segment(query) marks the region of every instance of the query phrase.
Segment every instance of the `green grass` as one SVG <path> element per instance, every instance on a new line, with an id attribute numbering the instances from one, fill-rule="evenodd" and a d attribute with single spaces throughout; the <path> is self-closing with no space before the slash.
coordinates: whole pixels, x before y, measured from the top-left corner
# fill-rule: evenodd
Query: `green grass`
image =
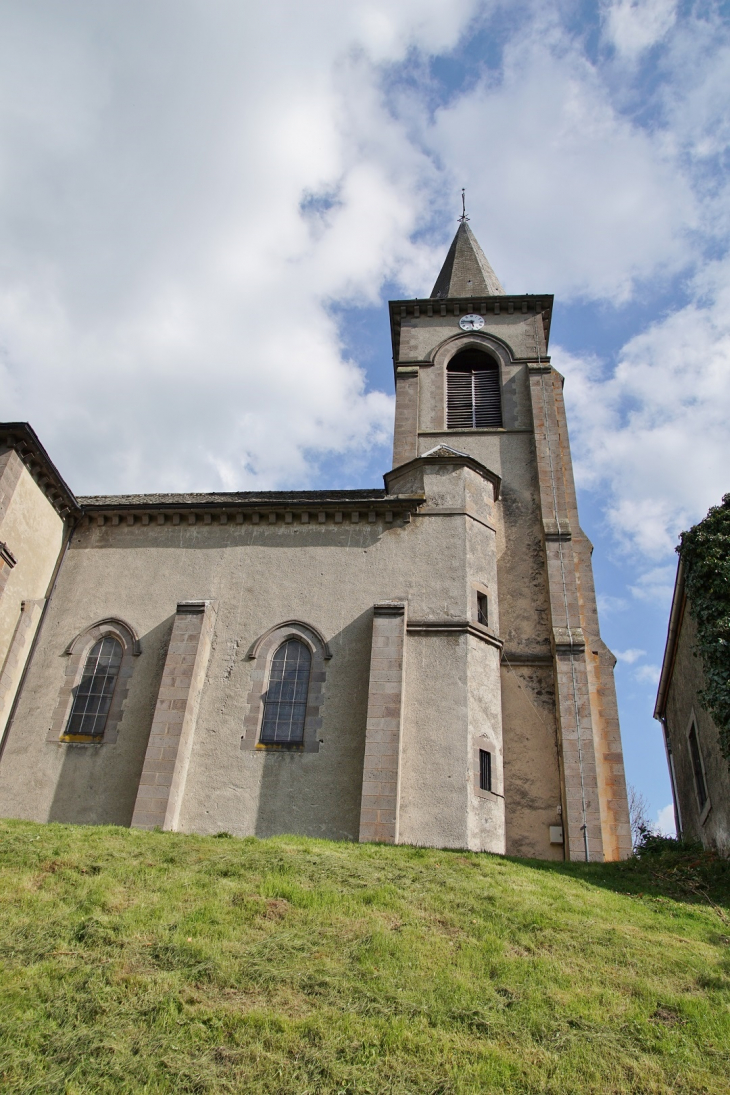
<path id="1" fill-rule="evenodd" d="M 288 836 L 265 841 L 207 838 L 103 828 L 0 822 L 0 1078 L 4 1092 L 45 1093 L 362 1093 L 581 1092 L 722 1093 L 730 1091 L 730 864 L 697 853 L 659 854 L 614 865 L 549 864 L 468 853 L 326 842 Z"/>

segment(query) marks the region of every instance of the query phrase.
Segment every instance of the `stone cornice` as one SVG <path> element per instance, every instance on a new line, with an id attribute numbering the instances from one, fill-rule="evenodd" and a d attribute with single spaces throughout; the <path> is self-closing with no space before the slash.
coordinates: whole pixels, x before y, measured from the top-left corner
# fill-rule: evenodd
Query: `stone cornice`
<path id="1" fill-rule="evenodd" d="M 545 540 L 552 542 L 567 542 L 572 540 L 572 531 L 569 522 L 565 520 L 560 521 L 556 520 L 543 519 L 543 528 Z"/>
<path id="2" fill-rule="evenodd" d="M 582 628 L 578 627 L 553 627 L 553 643 L 556 654 L 561 655 L 569 654 L 572 655 L 579 655 L 585 653 L 585 637 Z"/>
<path id="3" fill-rule="evenodd" d="M 415 375 L 423 368 L 433 367 L 435 363 L 433 360 L 410 359 L 404 358 L 396 362 L 396 375 Z M 550 355 L 545 355 L 538 360 L 533 357 L 526 357 L 510 356 L 510 364 L 515 365 L 526 364 L 531 372 L 551 372 L 550 364 L 551 360 Z"/>
<path id="4" fill-rule="evenodd" d="M 78 515 L 80 508 L 76 498 L 59 473 L 30 425 L 23 422 L 0 423 L 0 443 L 14 450 L 31 476 L 61 517 L 66 518 Z"/>
<path id="5" fill-rule="evenodd" d="M 502 662 L 509 667 L 518 666 L 552 666 L 554 659 L 552 653 L 541 652 L 509 651 L 503 650 L 502 657 Z"/>
<path id="6" fill-rule="evenodd" d="M 408 524 L 412 515 L 425 500 L 422 495 L 334 498 L 326 495 L 322 498 L 283 498 L 276 501 L 252 499 L 248 501 L 233 498 L 226 503 L 219 500 L 162 502 L 157 500 L 145 502 L 143 497 L 106 498 L 97 502 L 83 499 L 83 525 L 143 525 L 290 525 L 358 523 L 372 524 L 380 520 L 389 525 L 399 520 Z"/>
<path id="7" fill-rule="evenodd" d="M 397 475 L 399 476 L 411 469 L 426 465 L 438 465 L 442 466 L 450 464 L 468 467 L 492 483 L 494 492 L 494 501 L 498 500 L 502 481 L 500 476 L 493 472 L 478 460 L 468 455 L 457 451 L 444 444 L 393 469 L 384 475 L 384 479 L 387 490 L 392 479 Z"/>
<path id="8" fill-rule="evenodd" d="M 386 617 L 394 616 L 402 616 L 405 614 L 406 606 L 405 602 L 391 601 L 377 602 L 373 607 L 374 616 Z"/>
<path id="9" fill-rule="evenodd" d="M 407 626 L 407 632 L 438 633 L 452 634 L 457 633 L 468 633 L 477 637 L 501 651 L 503 646 L 503 640 L 488 628 L 471 620 L 465 619 L 408 619 Z"/>
<path id="10" fill-rule="evenodd" d="M 423 298 L 389 301 L 389 308 L 394 361 L 398 363 L 400 354 L 400 330 L 402 321 L 410 317 L 457 316 L 470 313 L 485 315 L 541 315 L 546 347 L 549 341 L 550 325 L 554 298 L 552 294 L 510 294 L 492 296 L 449 298 Z"/>

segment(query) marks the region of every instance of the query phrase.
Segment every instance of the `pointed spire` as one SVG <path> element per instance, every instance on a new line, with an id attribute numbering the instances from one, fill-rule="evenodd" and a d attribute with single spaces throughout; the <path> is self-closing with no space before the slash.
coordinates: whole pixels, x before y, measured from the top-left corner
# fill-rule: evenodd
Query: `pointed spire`
<path id="1" fill-rule="evenodd" d="M 443 266 L 432 291 L 431 298 L 438 298 L 504 295 L 505 291 L 499 281 L 468 224 L 468 218 L 464 212 Z"/>

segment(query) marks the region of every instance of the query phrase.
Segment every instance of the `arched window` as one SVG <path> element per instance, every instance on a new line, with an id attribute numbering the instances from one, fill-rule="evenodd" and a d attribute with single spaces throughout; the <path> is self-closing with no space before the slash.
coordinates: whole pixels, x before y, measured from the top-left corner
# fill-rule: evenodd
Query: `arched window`
<path id="1" fill-rule="evenodd" d="M 69 737 L 80 736 L 86 738 L 103 736 L 118 676 L 123 654 L 122 644 L 114 637 L 107 635 L 96 642 L 89 651 L 81 680 L 76 690 L 72 707 L 65 733 Z"/>
<path id="2" fill-rule="evenodd" d="M 489 355 L 477 349 L 466 349 L 455 355 L 447 364 L 447 428 L 452 429 L 466 429 L 482 427 L 502 427 L 502 419 L 499 368 L 496 361 Z"/>
<path id="3" fill-rule="evenodd" d="M 311 653 L 307 646 L 297 639 L 288 639 L 276 650 L 271 663 L 267 692 L 264 697 L 264 709 L 260 740 L 264 743 L 286 744 L 303 742 L 311 664 Z"/>

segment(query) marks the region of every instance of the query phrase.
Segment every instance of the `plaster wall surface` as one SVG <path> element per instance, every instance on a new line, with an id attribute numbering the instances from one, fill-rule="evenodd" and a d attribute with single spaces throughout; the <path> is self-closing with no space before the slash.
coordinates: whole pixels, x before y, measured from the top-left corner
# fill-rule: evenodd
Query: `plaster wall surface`
<path id="1" fill-rule="evenodd" d="M 509 302 L 503 302 L 504 312 L 495 317 L 491 301 L 485 311 L 475 302 L 485 324 L 478 332 L 462 332 L 451 304 L 442 306 L 448 315 L 401 316 L 398 365 L 409 385 L 407 404 L 418 412 L 396 418 L 396 450 L 407 453 L 411 445 L 404 431 L 414 429 L 416 451 L 424 454 L 438 444 L 448 445 L 478 459 L 502 478 L 500 506 L 495 521 L 500 618 L 498 631 L 503 641 L 503 734 L 505 754 L 507 849 L 515 854 L 560 857 L 564 849 L 549 843 L 550 826 L 560 826 L 570 790 L 571 857 L 583 855 L 583 842 L 577 839 L 575 800 L 575 714 L 580 713 L 584 771 L 580 780 L 592 858 L 620 858 L 630 851 L 627 803 L 613 674 L 614 658 L 600 638 L 590 557 L 591 547 L 579 526 L 562 395 L 562 379 L 548 366 L 542 316 L 521 311 L 508 314 Z M 502 428 L 448 430 L 446 417 L 447 364 L 459 350 L 480 348 L 500 365 Z M 562 677 L 553 658 L 557 627 L 561 643 L 572 635 L 579 696 L 568 695 L 574 677 Z M 564 544 L 545 544 L 557 538 Z M 566 743 L 570 758 L 564 761 Z"/>
<path id="2" fill-rule="evenodd" d="M 218 608 L 178 826 L 186 831 L 265 835 L 293 831 L 338 839 L 358 838 L 373 604 L 387 599 L 408 601 L 410 617 L 467 619 L 471 610 L 464 520 L 433 514 L 402 523 L 316 523 L 243 524 L 84 526 L 76 532 L 64 561 L 0 767 L 0 813 L 46 820 L 130 823 L 177 602 L 202 599 L 215 600 Z M 333 656 L 326 664 L 321 730 L 317 753 L 241 748 L 254 662 L 248 655 L 253 643 L 272 626 L 296 618 L 318 629 L 328 641 Z M 78 634 L 108 616 L 122 617 L 140 636 L 141 653 L 136 657 L 116 742 L 88 745 L 45 740 L 64 680 L 67 644 Z M 406 688 L 451 680 L 450 639 L 432 635 L 416 638 L 408 634 L 406 665 L 410 665 L 412 643 L 427 648 L 428 678 L 419 684 L 418 671 Z M 465 496 L 472 471 L 434 469 L 426 477 L 432 508 Z M 458 713 L 445 703 L 427 719 L 448 718 L 464 740 L 454 751 L 463 813 L 467 805 L 468 736 Z M 436 843 L 467 842 L 466 822 L 446 828 Z M 466 707 L 467 665 L 461 657 L 462 705 Z M 411 814 L 413 825 L 429 805 L 425 802 Z M 480 488 L 471 482 L 468 491 L 480 505 Z"/>
<path id="3" fill-rule="evenodd" d="M 563 860 L 562 845 L 549 843 L 550 827 L 562 825 L 562 808 L 560 788 L 560 775 L 555 720 L 555 688 L 552 664 L 526 665 L 502 662 L 502 711 L 506 821 L 506 843 L 508 855 Z"/>
<path id="4" fill-rule="evenodd" d="M 467 847 L 473 850 L 487 850 L 504 854 L 506 850 L 505 792 L 503 754 L 502 709 L 500 670 L 500 649 L 480 641 L 470 634 L 466 636 L 467 654 L 467 696 L 469 716 L 466 790 L 468 803 L 467 816 Z M 491 790 L 481 790 L 479 776 L 479 750 L 486 750 L 491 756 Z"/>
<path id="5" fill-rule="evenodd" d="M 403 602 L 402 708 L 398 720 L 400 808 L 395 840 L 560 859 L 564 848 L 549 843 L 550 826 L 560 825 L 566 785 L 575 790 L 573 749 L 577 716 L 595 754 L 591 839 L 598 854 L 623 855 L 625 793 L 610 651 L 600 642 L 588 543 L 578 525 L 559 375 L 546 364 L 542 316 L 518 312 L 487 316 L 479 335 L 461 332 L 458 315 L 443 315 L 403 317 L 401 321 L 395 440 L 398 468 L 388 475 L 389 493 L 423 497 L 411 520 L 350 522 L 348 511 L 306 524 L 290 512 L 254 524 L 187 517 L 87 523 L 77 529 L 63 563 L 0 764 L 0 814 L 40 819 L 130 825 L 155 711 L 169 701 L 159 691 L 178 603 L 212 601 L 217 608 L 199 684 L 184 792 L 176 801 L 174 826 L 187 831 L 266 835 L 288 831 L 355 841 L 360 831 L 368 696 L 393 687 L 370 673 L 375 603 Z M 59 742 L 59 696 L 69 693 L 68 643 L 107 616 L 124 619 L 140 637 L 116 738 L 96 745 Z M 298 620 L 323 634 L 332 656 L 322 662 L 321 700 L 304 751 L 258 747 L 262 663 L 249 656 L 256 641 L 287 620 Z M 483 347 L 500 363 L 503 428 L 456 431 L 446 429 L 446 365 L 453 352 Z M 566 641 L 587 684 L 571 708 L 568 677 L 558 672 Z M 466 453 L 502 479 L 499 501 L 490 474 L 452 456 L 427 456 L 441 445 Z M 479 788 L 479 748 L 492 756 L 492 791 Z M 489 626 L 477 622 L 477 592 L 488 594 Z M 561 601 L 555 590 L 567 578 L 556 562 L 567 561 L 572 592 Z"/>
<path id="6" fill-rule="evenodd" d="M 0 769 L 0 814 L 35 820 L 130 825 L 133 809 L 175 605 L 167 607 L 164 589 L 174 583 L 173 575 L 148 572 L 153 550 L 132 551 L 120 538 L 118 547 L 113 543 L 115 530 L 86 528 L 76 530 L 61 568 L 7 738 Z M 142 654 L 134 659 L 134 668 L 116 744 L 90 745 L 46 741 L 65 684 L 69 658 L 65 651 L 71 641 L 96 622 L 115 615 L 129 621 L 141 637 Z"/>
<path id="7" fill-rule="evenodd" d="M 713 847 L 725 855 L 730 855 L 730 769 L 721 752 L 717 727 L 711 717 L 702 707 L 697 695 L 705 684 L 701 661 L 693 653 L 696 636 L 696 625 L 687 606 L 683 615 L 672 676 L 667 695 L 666 714 L 667 729 L 672 753 L 683 831 L 688 839 L 700 841 L 707 847 Z M 703 821 L 699 806 L 688 740 L 690 723 L 694 717 L 711 808 Z"/>
<path id="8" fill-rule="evenodd" d="M 496 629 L 504 643 L 502 721 L 505 775 L 506 847 L 508 854 L 561 859 L 563 847 L 549 843 L 550 826 L 561 825 L 561 795 L 551 643 L 551 621 L 535 450 L 526 363 L 512 361 L 503 346 L 500 352 L 504 429 L 446 430 L 446 358 L 442 341 L 449 338 L 448 355 L 471 345 L 491 346 L 460 332 L 456 316 L 424 321 L 426 326 L 410 333 L 422 358 L 434 357 L 436 363 L 419 368 L 418 452 L 423 453 L 443 443 L 477 458 L 502 478 L 499 504 L 495 508 L 495 552 L 489 556 L 497 565 L 489 580 L 499 592 Z M 514 357 L 535 355 L 536 317 L 513 316 L 489 317 L 480 335 L 494 335 L 508 343 Z M 475 552 L 469 571 L 479 573 L 479 552 Z M 536 658 L 541 664 L 521 665 L 514 658 Z M 542 340 L 542 324 L 538 320 L 539 336 Z"/>
<path id="9" fill-rule="evenodd" d="M 401 785 L 400 842 L 404 843 L 466 848 L 470 845 L 467 821 L 469 756 L 468 638 L 465 633 L 411 634 L 407 642 Z"/>
<path id="10" fill-rule="evenodd" d="M 406 659 L 406 679 L 402 742 L 400 842 L 505 851 L 499 647 L 465 631 L 457 634 L 428 626 L 453 620 L 476 620 L 475 597 L 476 587 L 489 591 L 490 631 L 499 624 L 499 601 L 497 584 L 494 487 L 468 467 L 458 473 L 446 466 L 424 465 L 422 472 L 427 503 L 416 522 L 435 523 L 451 548 L 437 563 L 447 583 L 442 600 L 410 601 Z M 493 794 L 481 795 L 478 790 L 478 743 L 492 754 Z"/>
<path id="11" fill-rule="evenodd" d="M 434 347 L 443 343 L 450 335 L 464 335 L 459 326 L 459 317 L 452 314 L 427 316 L 422 314 L 418 318 L 408 317 L 402 319 L 399 361 L 426 361 Z M 525 315 L 519 312 L 508 315 L 506 311 L 499 315 L 487 314 L 483 316 L 485 323 L 479 334 L 493 336 L 509 345 L 515 358 L 532 359 L 535 355 L 535 341 L 537 337 L 541 354 L 545 356 L 545 345 L 541 317 L 531 314 Z"/>
<path id="12" fill-rule="evenodd" d="M 0 539 L 4 541 L 17 560 L 17 565 L 10 570 L 0 604 L 0 665 L 4 659 L 10 645 L 20 612 L 20 605 L 23 600 L 38 599 L 45 597 L 62 545 L 64 528 L 63 521 L 26 469 L 22 466 L 17 483 L 4 513 L 0 519 Z"/>
<path id="13" fill-rule="evenodd" d="M 0 540 L 5 542 L 17 561 L 16 565 L 8 570 L 0 600 L 0 738 L 4 730 L 11 705 L 25 665 L 40 615 L 41 604 L 46 596 L 63 543 L 65 524 L 15 453 L 11 451 L 4 454 L 3 472 L 10 472 L 9 476 L 3 475 L 3 483 L 9 477 L 12 483 L 0 511 Z M 37 602 L 34 612 L 28 606 L 22 620 L 21 609 L 23 602 Z"/>

